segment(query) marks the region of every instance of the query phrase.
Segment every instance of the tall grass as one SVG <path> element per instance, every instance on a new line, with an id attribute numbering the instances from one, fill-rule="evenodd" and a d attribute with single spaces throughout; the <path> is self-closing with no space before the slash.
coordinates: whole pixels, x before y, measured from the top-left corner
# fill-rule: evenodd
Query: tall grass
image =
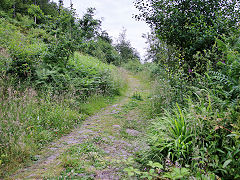
<path id="1" fill-rule="evenodd" d="M 0 152 L 0 177 L 2 177 L 8 173 L 19 167 L 24 163 L 31 161 L 31 159 L 40 149 L 53 140 L 69 132 L 82 122 L 86 117 L 96 112 L 114 101 L 114 96 L 109 97 L 100 95 L 95 95 L 82 100 L 71 94 L 59 95 L 55 95 L 50 92 L 48 93 L 38 92 L 32 88 L 28 88 L 23 91 L 22 90 L 18 90 L 14 87 L 5 85 L 2 82 L 0 89 Z"/>
<path id="2" fill-rule="evenodd" d="M 207 87 L 200 89 L 199 85 L 207 84 L 203 77 L 198 83 L 195 82 L 199 87 L 195 86 L 189 83 L 182 95 L 185 102 L 178 105 L 172 105 L 178 98 L 174 97 L 174 88 L 164 79 L 156 83 L 151 100 L 153 117 L 152 124 L 149 128 L 148 139 L 150 147 L 143 155 L 142 162 L 146 163 L 150 160 L 164 164 L 166 164 L 170 160 L 172 165 L 177 164 L 188 167 L 191 169 L 193 176 L 201 177 L 205 174 L 209 174 L 213 173 L 221 177 L 233 178 L 237 178 L 240 172 L 237 167 L 239 164 L 239 155 L 240 151 L 239 140 L 237 140 L 239 128 L 237 128 L 239 125 L 239 113 L 214 93 L 215 91 Z"/>
<path id="3" fill-rule="evenodd" d="M 92 57 L 75 54 L 75 64 L 70 64 L 77 69 L 76 72 L 80 72 L 84 74 L 85 80 L 80 82 L 80 86 L 76 86 L 73 76 L 69 81 L 65 91 L 60 92 L 53 90 L 52 84 L 45 84 L 45 86 L 37 86 L 32 80 L 24 82 L 19 82 L 11 76 L 7 76 L 2 70 L 0 81 L 0 177 L 3 177 L 7 174 L 12 172 L 23 164 L 31 160 L 34 155 L 51 141 L 69 132 L 83 121 L 87 116 L 91 115 L 114 101 L 116 96 L 121 94 L 127 86 L 125 80 L 121 78 L 122 71 L 112 66 L 107 65 Z M 81 81 L 81 76 L 75 79 Z"/>
<path id="4" fill-rule="evenodd" d="M 0 172 L 1 176 L 13 168 L 18 166 L 21 163 L 28 161 L 36 151 L 55 138 L 70 131 L 76 124 L 80 124 L 86 115 L 81 113 L 76 108 L 72 108 L 70 104 L 65 101 L 72 97 L 54 97 L 54 98 L 39 96 L 35 89 L 29 88 L 23 91 L 19 91 L 10 86 L 6 87 L 1 86 L 0 89 L 1 100 L 0 105 L 0 150 L 1 170 Z"/>

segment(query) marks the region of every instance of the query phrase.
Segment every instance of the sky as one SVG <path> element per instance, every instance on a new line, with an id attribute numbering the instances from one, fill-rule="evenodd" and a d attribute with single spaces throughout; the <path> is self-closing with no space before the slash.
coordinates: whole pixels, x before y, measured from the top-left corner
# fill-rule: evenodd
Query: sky
<path id="1" fill-rule="evenodd" d="M 87 8 L 92 7 L 96 8 L 96 18 L 98 19 L 103 18 L 102 25 L 102 29 L 107 31 L 109 35 L 113 38 L 115 43 L 119 35 L 123 30 L 123 26 L 126 30 L 126 39 L 130 41 L 132 46 L 137 49 L 143 59 L 145 52 L 146 43 L 145 45 L 146 39 L 142 38 L 142 34 L 150 31 L 149 27 L 145 22 L 141 21 L 136 21 L 132 15 L 139 14 L 138 10 L 134 7 L 133 0 L 72 0 L 73 5 L 76 11 L 80 18 L 85 13 Z M 70 0 L 64 0 L 64 6 L 69 8 L 70 4 Z M 58 2 L 58 0 L 53 0 L 54 2 Z"/>

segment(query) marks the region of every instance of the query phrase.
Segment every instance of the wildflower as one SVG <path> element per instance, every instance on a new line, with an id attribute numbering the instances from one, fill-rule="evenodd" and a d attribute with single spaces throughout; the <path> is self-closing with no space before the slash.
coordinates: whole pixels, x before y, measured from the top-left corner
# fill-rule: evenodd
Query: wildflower
<path id="1" fill-rule="evenodd" d="M 192 69 L 188 69 L 188 72 L 191 73 L 192 73 Z"/>

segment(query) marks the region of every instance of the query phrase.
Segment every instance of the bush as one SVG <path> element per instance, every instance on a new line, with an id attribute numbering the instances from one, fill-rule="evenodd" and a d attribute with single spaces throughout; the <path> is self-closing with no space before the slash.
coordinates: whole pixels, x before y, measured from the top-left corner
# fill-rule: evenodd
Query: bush
<path id="1" fill-rule="evenodd" d="M 205 103 L 203 98 L 201 103 L 194 103 L 189 100 L 189 105 L 185 110 L 181 110 L 178 106 L 173 112 L 166 111 L 161 117 L 155 119 L 150 129 L 149 135 L 148 133 L 150 149 L 145 154 L 145 156 L 155 162 L 165 163 L 168 158 L 174 163 L 178 163 L 182 166 L 186 166 L 190 165 L 192 172 L 212 173 L 212 172 L 221 177 L 234 178 L 239 177 L 239 172 L 237 167 L 239 163 L 238 159 L 240 147 L 237 140 L 234 137 L 233 128 L 229 123 L 232 119 L 227 115 L 231 112 L 227 111 L 221 114 L 212 111 L 211 101 Z"/>
<path id="2" fill-rule="evenodd" d="M 80 82 L 84 83 L 81 85 L 84 85 L 93 88 L 93 90 L 95 86 L 95 91 L 98 91 L 99 93 L 112 94 L 119 95 L 120 91 L 124 85 L 123 86 L 124 83 L 120 81 L 115 77 L 117 76 L 115 72 L 117 71 L 116 67 L 109 65 L 104 64 L 104 63 L 97 59 L 89 56 L 83 56 L 77 53 L 75 53 L 74 58 L 73 60 L 72 58 L 69 64 L 73 66 L 76 70 L 77 71 L 82 73 L 77 77 L 85 77 L 89 79 L 84 81 L 84 79 L 80 81 Z M 89 88 L 90 92 L 92 91 Z"/>
<path id="3" fill-rule="evenodd" d="M 53 92 L 57 93 L 64 93 L 66 90 L 82 97 L 88 96 L 92 94 L 115 95 L 119 95 L 121 90 L 124 89 L 124 84 L 121 79 L 115 77 L 118 75 L 115 72 L 118 70 L 113 66 L 104 64 L 104 63 L 97 59 L 89 56 L 84 56 L 78 53 L 74 53 L 74 57 L 70 58 L 69 63 L 66 68 L 62 67 L 55 66 L 49 65 L 43 65 L 39 67 L 36 71 L 36 80 L 35 82 L 36 86 L 40 86 L 42 88 L 50 88 Z"/>
<path id="4" fill-rule="evenodd" d="M 136 60 L 130 60 L 126 63 L 122 64 L 122 68 L 123 67 L 128 70 L 136 73 L 140 71 L 140 70 L 144 68 L 141 67 L 142 65 L 139 60 L 135 59 Z"/>
<path id="5" fill-rule="evenodd" d="M 39 40 L 35 39 L 30 39 L 24 35 L 20 32 L 20 29 L 4 20 L 2 20 L 0 25 L 0 29 L 3 35 L 0 41 L 2 42 L 4 48 L 5 47 L 6 47 L 7 51 L 12 59 L 9 70 L 8 71 L 9 73 L 16 74 L 19 78 L 23 78 L 24 79 L 28 77 L 34 76 L 35 72 L 36 66 L 40 63 L 44 53 L 46 50 L 46 45 Z"/>
<path id="6" fill-rule="evenodd" d="M 99 59 L 103 62 L 107 63 L 111 63 L 117 65 L 119 65 L 121 60 L 121 58 L 117 51 L 114 48 L 109 42 L 105 41 L 100 38 L 96 41 L 92 40 L 88 42 L 83 43 L 80 47 L 81 52 L 90 55 Z"/>
<path id="7" fill-rule="evenodd" d="M 194 58 L 201 58 L 207 62 L 209 57 L 214 58 L 210 61 L 217 63 L 206 63 L 205 70 L 207 70 L 204 75 L 197 74 L 195 69 L 185 73 L 180 66 L 174 71 L 167 69 L 160 68 L 159 75 L 156 72 L 154 90 L 151 98 L 152 110 L 155 118 L 149 129 L 148 138 L 150 148 L 142 155 L 142 163 L 146 165 L 149 160 L 165 165 L 165 171 L 169 161 L 174 165 L 178 164 L 182 167 L 190 168 L 193 176 L 198 177 L 210 176 L 214 174 L 225 179 L 236 179 L 240 178 L 239 163 L 240 148 L 239 144 L 240 130 L 239 78 L 239 67 L 240 62 L 239 49 L 239 38 L 230 37 L 217 40 L 215 45 L 212 50 L 205 51 L 205 54 L 197 54 Z M 152 72 L 151 67 L 148 71 Z"/>

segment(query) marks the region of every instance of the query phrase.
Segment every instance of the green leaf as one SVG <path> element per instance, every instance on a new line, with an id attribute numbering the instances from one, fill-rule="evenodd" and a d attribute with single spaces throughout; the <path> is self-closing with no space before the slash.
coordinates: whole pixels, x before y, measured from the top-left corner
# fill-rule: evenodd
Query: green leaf
<path id="1" fill-rule="evenodd" d="M 224 162 L 223 167 L 224 168 L 229 165 L 232 161 L 233 160 L 229 159 L 228 160 Z"/>
<path id="2" fill-rule="evenodd" d="M 149 173 L 152 174 L 154 173 L 154 169 L 150 169 Z"/>
<path id="3" fill-rule="evenodd" d="M 150 176 L 148 176 L 148 179 L 150 180 L 154 179 Z"/>
<path id="4" fill-rule="evenodd" d="M 162 169 L 163 167 L 163 165 L 159 164 L 161 163 L 156 162 L 152 164 L 154 165 L 151 167 L 156 168 Z"/>
<path id="5" fill-rule="evenodd" d="M 137 169 L 135 169 L 135 173 L 139 175 L 142 173 Z"/>
<path id="6" fill-rule="evenodd" d="M 131 168 L 125 168 L 124 171 L 128 173 L 128 176 L 133 176 L 134 174 L 133 170 L 134 171 L 133 167 L 129 167 Z"/>
<path id="7" fill-rule="evenodd" d="M 134 175 L 134 172 L 128 172 L 128 176 L 130 176 L 130 177 Z"/>

